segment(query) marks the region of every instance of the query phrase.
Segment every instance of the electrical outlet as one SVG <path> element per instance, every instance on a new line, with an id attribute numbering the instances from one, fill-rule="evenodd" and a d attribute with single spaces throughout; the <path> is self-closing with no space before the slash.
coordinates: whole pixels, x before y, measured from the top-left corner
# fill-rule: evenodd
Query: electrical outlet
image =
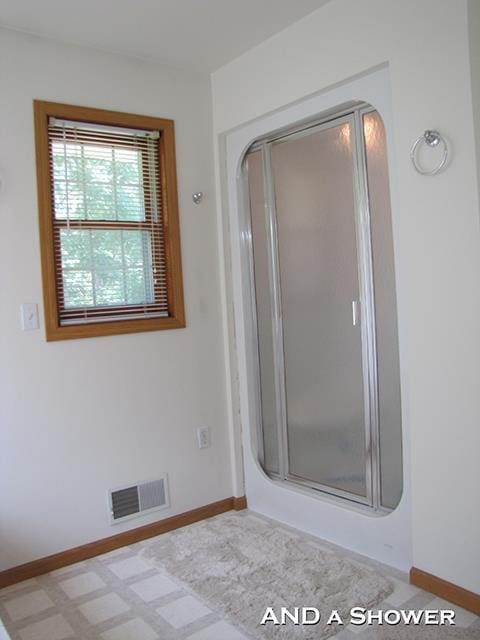
<path id="1" fill-rule="evenodd" d="M 197 441 L 199 449 L 206 448 L 210 446 L 210 431 L 209 427 L 199 427 L 197 430 Z"/>

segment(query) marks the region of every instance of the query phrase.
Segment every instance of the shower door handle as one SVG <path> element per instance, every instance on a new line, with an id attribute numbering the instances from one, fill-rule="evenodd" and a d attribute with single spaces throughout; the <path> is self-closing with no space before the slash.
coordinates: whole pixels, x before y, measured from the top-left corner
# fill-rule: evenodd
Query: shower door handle
<path id="1" fill-rule="evenodd" d="M 358 326 L 360 322 L 360 302 L 356 300 L 352 301 L 352 322 L 353 326 Z"/>

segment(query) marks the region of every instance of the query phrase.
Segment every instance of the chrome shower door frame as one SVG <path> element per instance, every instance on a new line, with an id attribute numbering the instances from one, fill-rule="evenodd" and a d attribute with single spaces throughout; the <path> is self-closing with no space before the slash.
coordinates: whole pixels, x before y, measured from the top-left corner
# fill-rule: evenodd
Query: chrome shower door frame
<path id="1" fill-rule="evenodd" d="M 362 104 L 354 108 L 332 115 L 327 118 L 267 137 L 253 145 L 247 152 L 262 151 L 265 209 L 265 221 L 268 240 L 268 263 L 270 294 L 272 303 L 272 326 L 274 365 L 275 404 L 279 462 L 279 474 L 267 472 L 275 479 L 296 484 L 328 494 L 343 501 L 347 500 L 380 511 L 379 440 L 379 421 L 374 289 L 367 174 L 363 125 L 362 116 L 374 108 Z M 278 235 L 274 185 L 271 161 L 271 151 L 272 145 L 286 142 L 343 124 L 349 123 L 351 134 L 355 211 L 354 211 L 357 254 L 357 270 L 359 287 L 365 441 L 365 464 L 366 496 L 361 496 L 291 474 L 289 470 L 288 439 L 282 305 L 278 247 Z M 258 354 L 258 333 L 256 319 L 256 303 L 252 236 L 250 215 L 246 215 L 245 219 L 252 306 L 254 318 L 255 348 Z M 257 404 L 261 403 L 260 382 L 260 370 L 257 362 L 255 368 L 257 395 Z M 263 442 L 261 407 L 257 406 L 259 441 Z M 263 446 L 258 450 L 260 462 L 263 463 Z"/>

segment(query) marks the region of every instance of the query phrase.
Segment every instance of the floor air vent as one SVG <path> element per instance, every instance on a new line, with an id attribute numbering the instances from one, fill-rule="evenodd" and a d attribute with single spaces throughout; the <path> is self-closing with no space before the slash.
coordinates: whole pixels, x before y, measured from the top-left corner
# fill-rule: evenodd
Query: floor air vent
<path id="1" fill-rule="evenodd" d="M 110 518 L 112 523 L 139 516 L 152 511 L 165 508 L 169 506 L 167 487 L 167 477 L 166 474 L 159 479 L 135 485 L 123 487 L 108 491 L 109 500 Z"/>

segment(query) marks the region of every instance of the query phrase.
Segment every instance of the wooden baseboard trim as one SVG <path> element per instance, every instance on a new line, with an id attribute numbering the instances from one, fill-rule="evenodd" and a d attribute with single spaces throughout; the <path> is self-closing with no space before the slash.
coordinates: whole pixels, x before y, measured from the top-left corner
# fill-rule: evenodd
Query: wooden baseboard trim
<path id="1" fill-rule="evenodd" d="M 463 588 L 422 570 L 412 567 L 410 571 L 410 583 L 474 613 L 480 616 L 480 595 Z"/>
<path id="2" fill-rule="evenodd" d="M 0 589 L 7 586 L 41 575 L 68 565 L 85 560 L 121 547 L 129 545 L 184 526 L 215 516 L 233 509 L 238 510 L 246 507 L 246 497 L 231 497 L 146 525 L 133 529 L 102 539 L 20 565 L 0 572 Z"/>
<path id="3" fill-rule="evenodd" d="M 246 496 L 241 496 L 243 497 L 233 497 L 233 509 L 238 511 L 243 510 L 247 508 L 247 501 Z"/>

